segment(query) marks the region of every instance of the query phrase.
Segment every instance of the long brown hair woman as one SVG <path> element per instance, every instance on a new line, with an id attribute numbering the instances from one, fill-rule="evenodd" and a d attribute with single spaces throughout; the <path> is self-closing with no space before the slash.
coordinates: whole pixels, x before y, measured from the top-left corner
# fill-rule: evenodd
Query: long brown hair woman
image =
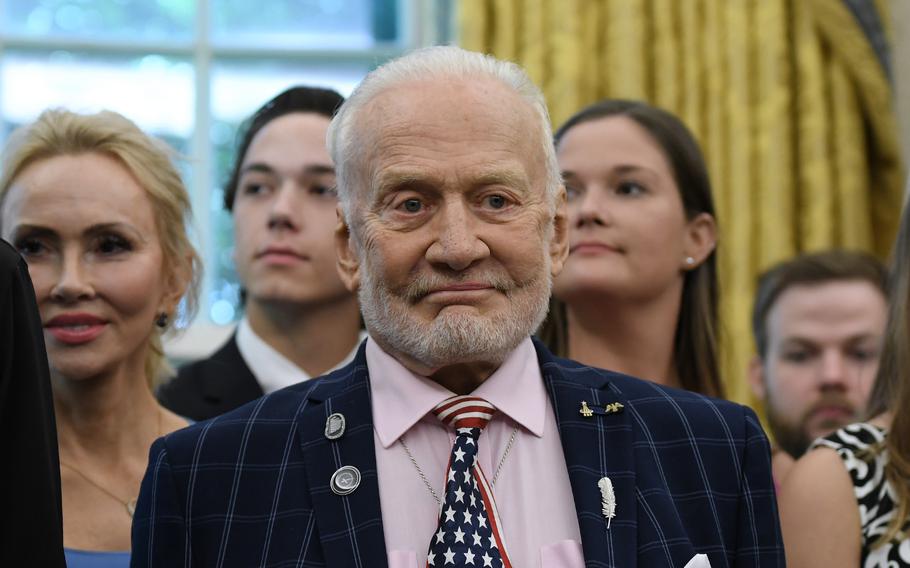
<path id="1" fill-rule="evenodd" d="M 709 395 L 722 396 L 723 389 L 718 368 L 717 343 L 718 284 L 716 262 L 716 224 L 710 183 L 700 149 L 688 129 L 672 114 L 639 101 L 606 100 L 587 107 L 569 119 L 555 134 L 557 156 L 568 194 L 570 237 L 570 256 L 555 283 L 553 306 L 539 336 L 558 354 L 586 363 Z"/>

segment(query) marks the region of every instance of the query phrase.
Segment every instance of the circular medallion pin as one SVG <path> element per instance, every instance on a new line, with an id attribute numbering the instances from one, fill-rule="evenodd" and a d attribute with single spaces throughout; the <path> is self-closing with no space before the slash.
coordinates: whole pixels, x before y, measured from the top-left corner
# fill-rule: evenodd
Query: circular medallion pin
<path id="1" fill-rule="evenodd" d="M 360 471 L 355 466 L 342 466 L 332 476 L 330 482 L 330 487 L 335 494 L 342 496 L 350 494 L 359 486 L 361 479 Z"/>
<path id="2" fill-rule="evenodd" d="M 325 437 L 330 440 L 334 440 L 339 438 L 344 434 L 345 428 L 345 419 L 343 415 L 339 413 L 333 413 L 326 419 L 325 433 Z"/>

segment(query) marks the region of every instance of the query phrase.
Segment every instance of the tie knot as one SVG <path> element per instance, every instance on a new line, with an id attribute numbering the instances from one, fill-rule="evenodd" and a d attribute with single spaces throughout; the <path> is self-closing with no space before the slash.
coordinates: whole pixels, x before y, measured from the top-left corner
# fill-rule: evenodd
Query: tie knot
<path id="1" fill-rule="evenodd" d="M 495 409 L 492 404 L 480 398 L 471 396 L 462 395 L 452 397 L 442 402 L 434 408 L 433 412 L 440 421 L 456 429 L 465 428 L 476 428 L 482 430 L 491 419 Z"/>

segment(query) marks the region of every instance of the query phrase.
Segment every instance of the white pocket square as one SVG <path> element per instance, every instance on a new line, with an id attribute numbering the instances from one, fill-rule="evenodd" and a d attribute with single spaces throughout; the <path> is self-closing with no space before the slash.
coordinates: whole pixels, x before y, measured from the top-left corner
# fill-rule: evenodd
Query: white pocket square
<path id="1" fill-rule="evenodd" d="M 710 568 L 710 563 L 706 554 L 696 554 L 685 566 L 684 568 Z"/>

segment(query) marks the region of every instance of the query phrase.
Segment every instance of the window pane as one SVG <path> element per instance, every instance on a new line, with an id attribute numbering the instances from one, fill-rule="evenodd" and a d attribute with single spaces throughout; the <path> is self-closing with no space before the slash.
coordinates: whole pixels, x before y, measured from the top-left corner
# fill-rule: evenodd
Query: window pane
<path id="1" fill-rule="evenodd" d="M 334 49 L 359 49 L 372 47 L 378 43 L 393 41 L 397 38 L 397 3 L 393 0 L 269 0 L 267 10 L 263 8 L 262 3 L 248 0 L 211 0 L 211 14 L 213 37 L 217 43 L 240 43 L 266 47 Z"/>
<path id="2" fill-rule="evenodd" d="M 258 60 L 254 62 L 218 62 L 213 66 L 211 79 L 212 113 L 216 121 L 220 120 L 238 123 L 275 95 L 292 85 L 306 85 L 332 88 L 347 96 L 372 67 L 366 62 L 319 62 L 297 63 Z"/>
<path id="3" fill-rule="evenodd" d="M 190 39 L 193 33 L 196 5 L 195 0 L 16 0 L 3 2 L 3 15 L 9 32 L 39 37 L 82 37 L 94 40 L 117 39 Z"/>
<path id="4" fill-rule="evenodd" d="M 251 63 L 218 63 L 213 67 L 211 84 L 212 102 L 212 123 L 210 137 L 213 147 L 213 178 L 215 186 L 211 193 L 210 233 L 215 253 L 206 269 L 212 276 L 212 286 L 208 297 L 209 317 L 214 323 L 224 324 L 239 318 L 240 304 L 240 289 L 233 261 L 233 228 L 231 216 L 223 208 L 223 187 L 227 180 L 233 162 L 238 126 L 251 114 L 264 103 L 285 89 L 294 85 L 328 86 L 347 96 L 369 70 L 369 65 L 362 63 L 332 63 L 301 65 L 291 65 L 279 62 L 249 64 Z"/>
<path id="5" fill-rule="evenodd" d="M 157 55 L 131 57 L 95 56 L 63 51 L 51 52 L 5 51 L 0 68 L 0 110 L 6 127 L 19 125 L 32 120 L 46 108 L 61 106 L 77 112 L 95 112 L 102 109 L 114 110 L 128 117 L 149 133 L 160 136 L 175 144 L 179 151 L 186 153 L 194 124 L 193 109 L 193 68 L 187 60 Z"/>

